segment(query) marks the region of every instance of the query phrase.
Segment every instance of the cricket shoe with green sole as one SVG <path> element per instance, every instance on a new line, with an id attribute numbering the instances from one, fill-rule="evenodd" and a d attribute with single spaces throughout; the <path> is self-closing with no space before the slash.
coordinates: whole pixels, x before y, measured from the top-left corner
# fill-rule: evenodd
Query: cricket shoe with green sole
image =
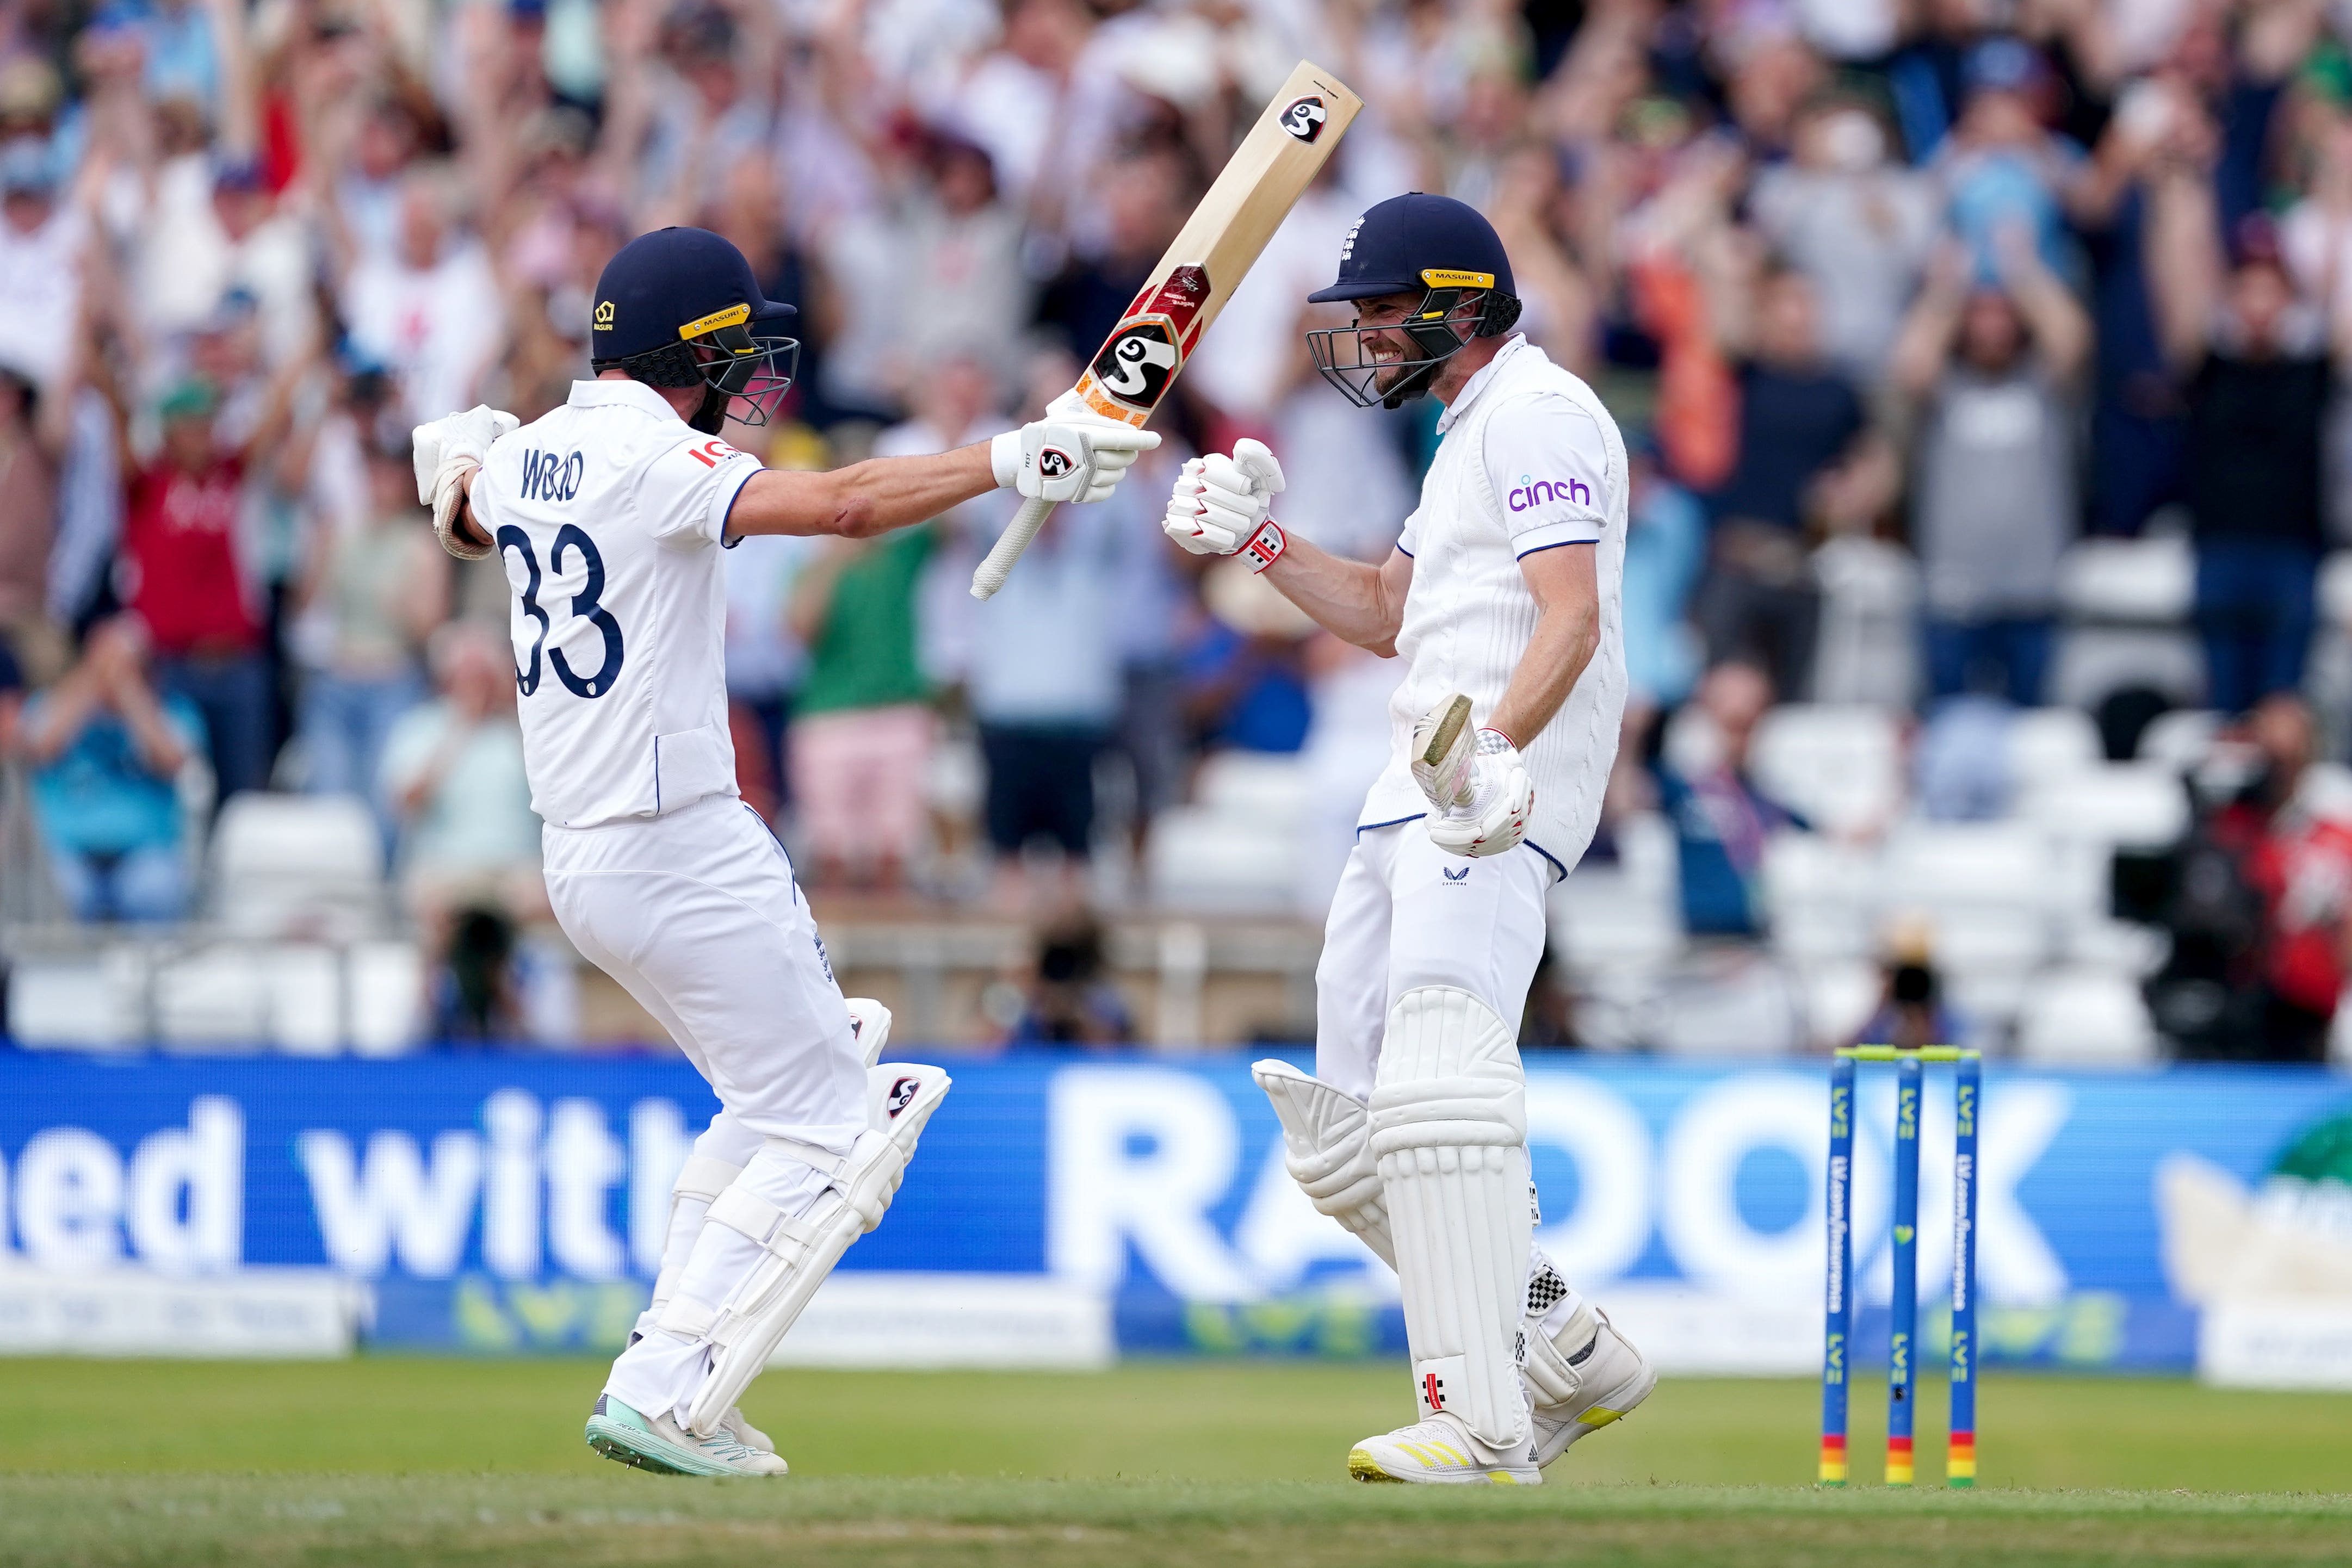
<path id="1" fill-rule="evenodd" d="M 1504 1456 L 1473 1437 L 1465 1420 L 1442 1409 L 1426 1419 L 1387 1434 L 1364 1439 L 1350 1451 L 1348 1465 L 1349 1476 L 1359 1481 L 1468 1485 L 1539 1485 L 1543 1479 L 1531 1443 L 1511 1456 Z"/>
<path id="2" fill-rule="evenodd" d="M 773 1452 L 754 1447 L 729 1428 L 706 1437 L 686 1431 L 667 1411 L 650 1418 L 608 1395 L 600 1395 L 584 1431 L 588 1446 L 607 1458 L 657 1473 L 699 1477 L 775 1477 L 789 1473 L 786 1462 Z M 760 1436 L 743 1422 L 742 1432 Z"/>
<path id="3" fill-rule="evenodd" d="M 1647 1398 L 1656 1385 L 1655 1372 L 1633 1345 L 1615 1330 L 1604 1314 L 1587 1303 L 1581 1304 L 1555 1341 L 1559 1343 L 1583 1343 L 1583 1348 L 1568 1355 L 1567 1362 L 1579 1374 L 1576 1393 L 1565 1402 L 1534 1405 L 1532 1412 L 1536 1464 L 1547 1468 L 1581 1437 L 1625 1416 Z M 1580 1332 L 1588 1316 L 1591 1322 L 1590 1337 Z"/>

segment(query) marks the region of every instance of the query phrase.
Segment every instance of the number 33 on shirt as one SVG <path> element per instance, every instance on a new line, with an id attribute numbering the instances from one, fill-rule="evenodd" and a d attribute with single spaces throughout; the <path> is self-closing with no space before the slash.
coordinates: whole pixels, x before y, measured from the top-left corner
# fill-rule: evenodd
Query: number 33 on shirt
<path id="1" fill-rule="evenodd" d="M 719 552 L 732 500 L 760 463 L 725 443 L 684 427 L 655 392 L 632 382 L 577 382 L 568 404 L 493 444 L 471 496 L 476 517 L 493 539 L 510 592 L 510 626 L 521 728 L 539 814 L 560 826 L 656 814 L 709 793 L 732 790 L 734 768 L 723 701 L 724 579 Z"/>

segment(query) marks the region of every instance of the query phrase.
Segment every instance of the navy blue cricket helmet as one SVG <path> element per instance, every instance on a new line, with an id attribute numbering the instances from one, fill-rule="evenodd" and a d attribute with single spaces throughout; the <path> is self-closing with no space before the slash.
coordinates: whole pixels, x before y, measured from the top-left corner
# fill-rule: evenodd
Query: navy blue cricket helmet
<path id="1" fill-rule="evenodd" d="M 1474 337 L 1499 337 L 1515 326 L 1521 310 L 1505 246 L 1490 223 L 1470 204 L 1443 195 L 1412 193 L 1374 204 L 1357 220 L 1343 243 L 1338 280 L 1308 297 L 1313 303 L 1349 302 L 1418 290 L 1422 301 L 1401 321 L 1310 331 L 1307 335 L 1314 362 L 1324 378 L 1361 407 L 1380 403 L 1391 408 L 1427 392 L 1440 366 Z M 1399 356 L 1391 346 L 1400 333 L 1417 352 Z"/>
<path id="2" fill-rule="evenodd" d="M 749 263 L 734 244 L 709 230 L 670 226 L 640 235 L 616 252 L 600 275 L 593 306 L 591 359 L 594 370 L 621 369 L 637 380 L 661 387 L 706 387 L 704 404 L 689 423 L 715 434 L 737 399 L 748 405 L 734 415 L 751 425 L 767 423 L 791 384 L 800 346 L 797 339 L 760 329 L 780 326 L 797 313 L 792 305 L 765 299 Z"/>

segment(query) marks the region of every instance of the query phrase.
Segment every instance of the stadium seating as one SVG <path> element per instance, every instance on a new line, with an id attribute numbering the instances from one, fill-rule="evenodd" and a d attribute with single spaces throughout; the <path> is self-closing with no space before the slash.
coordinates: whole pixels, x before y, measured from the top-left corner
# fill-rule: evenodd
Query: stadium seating
<path id="1" fill-rule="evenodd" d="M 382 928 L 387 915 L 381 834 L 364 803 L 352 796 L 292 796 L 249 792 L 231 798 L 219 815 L 209 854 L 210 915 L 224 929 L 238 936 L 266 938 L 301 935 L 347 940 Z"/>

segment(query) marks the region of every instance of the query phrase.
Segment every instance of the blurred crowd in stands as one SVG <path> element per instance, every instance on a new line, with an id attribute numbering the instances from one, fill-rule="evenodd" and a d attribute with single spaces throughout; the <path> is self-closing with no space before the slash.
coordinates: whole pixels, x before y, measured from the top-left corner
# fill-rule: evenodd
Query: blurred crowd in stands
<path id="1" fill-rule="evenodd" d="M 1130 1028 L 1084 911 L 1150 909 L 1215 857 L 1152 841 L 1221 757 L 1292 758 L 1286 807 L 1235 786 L 1213 810 L 1241 835 L 1279 817 L 1298 912 L 1313 919 L 1383 747 L 1390 670 L 1315 631 L 1245 571 L 1175 554 L 1156 528 L 1167 483 L 1186 455 L 1260 435 L 1286 463 L 1285 525 L 1368 559 L 1390 549 L 1436 438 L 1434 405 L 1360 413 L 1310 375 L 1299 338 L 1356 212 L 1406 188 L 1449 192 L 1486 210 L 1512 251 L 1529 336 L 1611 400 L 1635 455 L 1623 630 L 1635 688 L 1596 874 L 1662 822 L 1672 840 L 1674 968 L 1769 936 L 1768 848 L 1790 831 L 1874 844 L 1906 821 L 2003 819 L 1999 782 L 1971 793 L 2013 717 L 2057 703 L 2092 714 L 2111 768 L 2168 707 L 2215 716 L 2204 739 L 2252 765 L 2206 789 L 2157 870 L 2116 873 L 2116 912 L 2172 934 L 2133 977 L 2172 1039 L 2206 1038 L 2164 1011 L 2166 977 L 2220 988 L 2212 1055 L 2320 1055 L 2352 946 L 2352 832 L 2290 786 L 2344 748 L 2352 682 L 2326 677 L 2325 563 L 2352 516 L 2352 408 L 2336 396 L 2352 324 L 2352 19 L 2311 0 L 8 0 L 0 5 L 0 921 L 166 924 L 204 915 L 207 825 L 251 791 L 364 801 L 399 911 L 433 951 L 491 952 L 547 919 L 514 716 L 502 568 L 446 559 L 414 501 L 408 427 L 479 401 L 535 418 L 585 371 L 588 290 L 620 243 L 665 223 L 718 229 L 801 314 L 801 379 L 778 425 L 730 434 L 775 465 L 814 467 L 983 438 L 1069 384 L 1259 107 L 1302 54 L 1338 70 L 1370 106 L 1186 371 L 1161 447 L 1108 505 L 1062 510 L 996 600 L 973 603 L 963 584 L 1011 508 L 991 498 L 877 542 L 751 539 L 730 555 L 729 669 L 742 791 L 780 826 L 813 890 L 869 910 L 984 909 L 1048 929 L 1034 1004 L 1003 1009 L 1009 1032 L 1117 1040 Z M 1878 820 L 1822 824 L 1745 767 L 1749 734 L 1788 709 L 1877 712 L 1907 758 Z M 2068 585 L 2083 564 L 2183 563 L 2173 606 L 2140 616 L 2189 661 L 2068 658 Z M 1933 933 L 1883 920 L 1869 935 L 1889 1019 L 1934 1032 Z M 1585 1039 L 1589 1012 L 1548 976 L 1529 1037 Z M 2184 925 L 2204 866 L 2234 890 L 2227 936 Z"/>

